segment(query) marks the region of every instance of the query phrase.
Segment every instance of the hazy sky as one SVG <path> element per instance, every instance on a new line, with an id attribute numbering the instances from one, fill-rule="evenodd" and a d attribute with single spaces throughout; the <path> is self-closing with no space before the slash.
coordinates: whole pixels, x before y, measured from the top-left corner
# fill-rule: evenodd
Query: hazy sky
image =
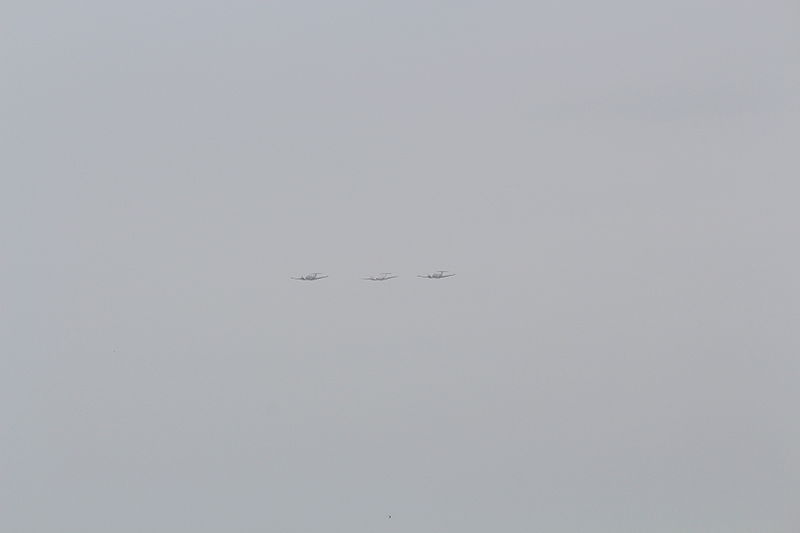
<path id="1" fill-rule="evenodd" d="M 800 248 L 800 8 L 794 0 L 356 2 L 9 1 L 0 4 L 0 530 L 18 533 L 407 532 L 796 533 L 800 527 Z M 413 277 L 433 269 L 452 269 L 458 277 L 437 281 Z M 332 275 L 312 284 L 287 279 L 310 270 Z M 385 270 L 402 276 L 384 284 L 358 278 Z"/>

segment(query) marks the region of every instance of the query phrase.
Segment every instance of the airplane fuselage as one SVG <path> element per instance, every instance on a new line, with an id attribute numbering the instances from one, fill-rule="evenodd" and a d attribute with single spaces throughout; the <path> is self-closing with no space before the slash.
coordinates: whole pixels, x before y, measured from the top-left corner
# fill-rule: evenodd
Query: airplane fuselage
<path id="1" fill-rule="evenodd" d="M 385 281 L 396 278 L 399 276 L 387 273 L 383 273 L 376 276 L 372 276 L 370 277 L 364 278 L 365 280 L 374 281 Z"/>
<path id="2" fill-rule="evenodd" d="M 448 273 L 445 271 L 438 271 L 436 272 L 425 275 L 419 276 L 420 277 L 431 279 L 441 279 L 454 276 L 456 275 L 453 273 Z"/>
<path id="3" fill-rule="evenodd" d="M 292 279 L 304 281 L 314 281 L 322 279 L 329 277 L 320 273 L 313 273 L 311 274 L 307 274 L 296 278 L 292 278 Z"/>

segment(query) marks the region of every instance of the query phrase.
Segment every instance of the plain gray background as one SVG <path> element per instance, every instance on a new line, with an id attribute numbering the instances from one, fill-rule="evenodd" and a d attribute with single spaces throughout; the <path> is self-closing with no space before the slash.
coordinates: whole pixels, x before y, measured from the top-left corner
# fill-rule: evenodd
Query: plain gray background
<path id="1" fill-rule="evenodd" d="M 800 7 L 793 1 L 418 2 L 259 2 L 148 1 L 10 2 L 0 7 L 0 530 L 11 532 L 602 532 L 795 533 L 800 527 L 800 332 L 798 139 L 800 132 Z M 413 277 L 433 269 L 452 269 L 459 276 L 438 282 Z M 363 283 L 360 276 L 390 270 L 403 276 L 386 283 Z M 315 283 L 291 282 L 289 276 L 324 270 L 332 277 Z"/>

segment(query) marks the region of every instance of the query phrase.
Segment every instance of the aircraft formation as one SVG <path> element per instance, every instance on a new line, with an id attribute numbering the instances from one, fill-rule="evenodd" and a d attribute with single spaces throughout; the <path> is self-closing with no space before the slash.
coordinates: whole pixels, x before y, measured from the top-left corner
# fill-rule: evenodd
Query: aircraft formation
<path id="1" fill-rule="evenodd" d="M 322 272 L 313 272 L 297 277 L 291 277 L 292 280 L 305 281 L 315 281 L 330 277 Z M 379 282 L 386 281 L 397 278 L 398 276 L 389 272 L 383 272 L 375 275 L 362 278 L 360 279 L 367 281 L 374 281 Z M 417 277 L 429 279 L 442 279 L 455 276 L 455 274 L 445 270 L 438 270 L 431 273 L 423 275 L 417 275 Z"/>

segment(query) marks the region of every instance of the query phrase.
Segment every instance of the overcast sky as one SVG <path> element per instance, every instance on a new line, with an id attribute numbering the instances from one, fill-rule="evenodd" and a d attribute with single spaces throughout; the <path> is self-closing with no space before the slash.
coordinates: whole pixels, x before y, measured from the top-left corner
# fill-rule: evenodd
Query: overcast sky
<path id="1" fill-rule="evenodd" d="M 792 0 L 357 2 L 9 1 L 0 4 L 0 530 L 18 533 L 407 532 L 796 533 L 800 527 L 800 248 L 800 96 L 800 7 Z M 309 271 L 325 271 L 331 278 L 308 284 L 287 279 Z M 387 270 L 402 276 L 386 283 L 363 282 L 360 277 Z M 414 275 L 438 269 L 458 272 L 451 280 L 425 280 Z"/>

